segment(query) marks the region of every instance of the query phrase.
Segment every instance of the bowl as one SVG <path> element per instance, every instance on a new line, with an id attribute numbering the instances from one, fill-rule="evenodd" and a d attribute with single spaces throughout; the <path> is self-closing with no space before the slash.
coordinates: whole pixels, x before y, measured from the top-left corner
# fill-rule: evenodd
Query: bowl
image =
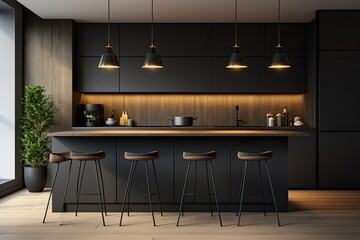
<path id="1" fill-rule="evenodd" d="M 107 126 L 112 126 L 116 125 L 117 121 L 113 118 L 107 118 L 107 121 L 106 119 L 105 123 Z"/>

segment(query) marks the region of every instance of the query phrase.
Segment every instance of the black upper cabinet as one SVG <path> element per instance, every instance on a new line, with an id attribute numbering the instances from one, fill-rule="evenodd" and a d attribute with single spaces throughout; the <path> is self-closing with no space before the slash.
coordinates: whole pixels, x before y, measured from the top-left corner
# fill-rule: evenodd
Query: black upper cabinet
<path id="1" fill-rule="evenodd" d="M 247 69 L 229 69 L 225 68 L 227 63 L 228 59 L 227 57 L 217 57 L 213 59 L 213 92 L 230 93 L 264 93 L 264 58 L 252 57 L 246 58 L 246 61 L 249 66 Z"/>
<path id="2" fill-rule="evenodd" d="M 345 10 L 328 11 L 318 11 L 319 23 L 319 50 L 360 50 L 360 10 L 351 10 L 353 11 Z"/>
<path id="3" fill-rule="evenodd" d="M 145 69 L 141 68 L 143 61 L 143 57 L 130 57 L 126 58 L 121 58 L 120 87 L 121 92 L 173 92 L 180 93 L 189 92 L 193 93 L 202 92 L 211 92 L 211 58 L 201 57 L 162 57 L 162 61 L 164 65 L 164 69 Z"/>
<path id="4" fill-rule="evenodd" d="M 100 57 L 79 57 L 77 67 L 78 65 L 77 74 L 77 90 L 80 92 L 119 92 L 119 69 L 102 69 L 98 68 L 99 60 L 100 62 Z"/>
<path id="5" fill-rule="evenodd" d="M 107 30 L 108 32 L 107 24 L 77 24 L 77 56 L 101 56 L 104 51 L 108 41 L 108 35 Z M 110 43 L 112 46 L 113 52 L 119 57 L 119 24 L 110 24 Z"/>
<path id="6" fill-rule="evenodd" d="M 360 84 L 359 78 L 360 74 L 360 68 L 358 63 L 360 58 L 360 51 L 321 51 L 319 57 L 319 127 L 320 131 L 360 131 L 360 113 L 359 108 L 360 96 L 359 92 Z"/>
<path id="7" fill-rule="evenodd" d="M 162 56 L 211 56 L 211 24 L 158 24 L 154 26 L 154 43 L 157 47 L 158 53 Z M 148 31 L 149 37 L 150 35 L 150 31 Z"/>
<path id="8" fill-rule="evenodd" d="M 238 24 L 238 43 L 240 47 L 240 51 L 246 56 L 264 56 L 265 51 L 264 48 L 264 24 Z M 213 24 L 213 46 L 213 56 L 229 56 L 233 51 L 233 47 L 235 43 L 235 24 Z"/>
<path id="9" fill-rule="evenodd" d="M 283 45 L 283 51 L 289 56 L 307 56 L 307 43 L 308 39 L 307 37 L 308 33 L 308 29 L 307 24 L 299 23 L 293 23 L 289 24 L 285 23 L 286 24 L 281 24 L 281 45 Z M 278 24 L 265 24 L 265 56 L 272 56 L 276 51 L 276 46 L 278 42 Z"/>
<path id="10" fill-rule="evenodd" d="M 265 73 L 265 92 L 272 93 L 303 93 L 307 92 L 307 81 L 308 77 L 307 72 L 307 57 L 289 57 L 291 68 L 283 69 L 269 69 L 268 66 L 271 58 L 266 58 L 265 67 L 266 68 Z"/>
<path id="11" fill-rule="evenodd" d="M 151 24 L 120 24 L 120 56 L 144 56 L 149 51 L 149 47 L 151 39 L 150 38 L 150 34 Z"/>

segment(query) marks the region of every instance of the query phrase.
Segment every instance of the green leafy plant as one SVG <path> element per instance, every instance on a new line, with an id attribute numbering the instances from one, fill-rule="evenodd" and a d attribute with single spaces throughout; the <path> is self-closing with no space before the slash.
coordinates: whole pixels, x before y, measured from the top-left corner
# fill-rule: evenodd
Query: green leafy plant
<path id="1" fill-rule="evenodd" d="M 22 145 L 21 156 L 21 161 L 23 161 L 25 166 L 36 167 L 42 167 L 47 166 L 48 162 L 49 154 L 51 152 L 50 139 L 46 133 L 55 123 L 55 106 L 50 96 L 45 94 L 45 90 L 43 86 L 34 85 L 34 86 L 25 86 L 25 94 L 22 102 L 23 106 L 23 112 L 20 118 L 20 126 L 22 130 L 22 134 L 21 141 Z"/>

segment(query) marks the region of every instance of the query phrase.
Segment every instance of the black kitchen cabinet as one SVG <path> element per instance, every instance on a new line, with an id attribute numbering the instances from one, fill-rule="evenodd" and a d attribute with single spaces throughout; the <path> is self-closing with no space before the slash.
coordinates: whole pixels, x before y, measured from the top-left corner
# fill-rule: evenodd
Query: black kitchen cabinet
<path id="1" fill-rule="evenodd" d="M 124 151 L 135 152 L 144 152 L 159 151 L 160 155 L 159 159 L 154 160 L 154 163 L 156 170 L 158 180 L 162 203 L 174 203 L 174 187 L 173 170 L 174 166 L 173 151 L 174 139 L 170 138 L 163 138 L 155 140 L 148 138 L 118 138 L 117 153 L 117 200 L 118 203 L 122 203 L 130 168 L 131 161 L 124 159 Z M 131 193 L 133 193 L 130 198 L 130 203 L 148 203 L 149 199 L 147 193 L 147 185 L 145 167 L 145 161 L 138 161 L 131 189 Z M 151 183 L 152 193 L 156 193 L 156 188 L 152 165 L 151 161 L 148 162 L 149 171 L 149 175 Z M 158 202 L 158 198 L 154 194 L 153 199 L 154 204 Z M 147 204 L 145 210 L 149 209 Z M 146 195 L 138 195 L 142 193 Z"/>
<path id="2" fill-rule="evenodd" d="M 316 164 L 317 146 L 318 137 L 317 139 L 317 132 L 314 130 L 306 130 L 298 129 L 309 134 L 309 136 L 299 137 L 289 137 L 289 161 L 289 189 L 313 189 L 317 187 L 317 180 L 316 176 L 317 170 Z"/>
<path id="3" fill-rule="evenodd" d="M 359 92 L 360 84 L 359 80 L 360 72 L 359 64 L 356 64 L 360 58 L 360 52 L 356 51 L 321 51 L 319 57 L 319 131 L 360 131 L 360 111 L 358 105 L 360 98 Z"/>
<path id="4" fill-rule="evenodd" d="M 107 24 L 98 24 L 100 23 L 93 24 L 95 23 L 89 24 L 77 24 L 77 56 L 101 56 L 104 51 L 106 46 L 108 42 L 108 35 L 107 30 L 108 32 Z M 110 24 L 110 43 L 112 46 L 113 52 L 119 57 L 119 24 Z"/>
<path id="5" fill-rule="evenodd" d="M 265 89 L 264 74 L 264 58 L 258 57 L 247 57 L 246 60 L 248 67 L 247 69 L 229 69 L 225 68 L 229 57 L 214 57 L 213 60 L 213 92 L 230 93 L 263 93 Z"/>
<path id="6" fill-rule="evenodd" d="M 318 12 L 319 26 L 319 50 L 360 50 L 360 11 L 358 10 L 338 10 L 334 11 L 328 10 L 322 10 Z"/>
<path id="7" fill-rule="evenodd" d="M 194 138 L 180 138 L 176 140 L 175 151 L 175 202 L 180 203 L 188 162 L 189 161 L 183 159 L 183 151 L 194 152 L 198 152 L 217 151 L 217 158 L 213 161 L 214 175 L 216 183 L 218 198 L 219 202 L 224 203 L 230 203 L 230 157 L 229 146 L 230 144 L 228 139 L 212 139 L 200 137 L 194 141 Z M 193 161 L 189 175 L 187 188 L 186 192 L 193 192 L 194 188 L 194 176 L 195 162 L 197 162 L 196 190 L 198 194 L 207 194 L 206 170 L 205 161 Z M 195 198 L 195 203 L 209 203 L 208 196 L 204 196 L 199 196 Z M 191 195 L 190 196 L 185 197 L 185 203 L 194 203 L 194 199 Z M 213 191 L 210 172 L 210 168 L 209 171 L 210 190 Z M 211 199 L 212 203 L 216 203 L 213 197 Z"/>
<path id="8" fill-rule="evenodd" d="M 238 32 L 238 43 L 240 47 L 240 51 L 246 56 L 254 56 L 263 57 L 265 54 L 264 35 L 265 33 L 264 28 L 265 24 L 237 24 Z M 213 56 L 229 56 L 233 51 L 233 47 L 235 43 L 235 28 L 234 24 L 213 24 L 213 35 L 212 33 L 213 43 L 212 45 L 213 49 Z"/>
<path id="9" fill-rule="evenodd" d="M 172 92 L 182 93 L 189 92 L 193 93 L 202 92 L 211 92 L 211 58 L 197 57 L 162 57 L 162 60 L 164 67 L 163 69 L 145 69 L 141 68 L 144 59 L 140 57 L 130 57 L 126 58 L 121 58 L 121 62 L 122 66 L 120 74 L 120 88 L 121 92 L 132 92 L 136 93 L 153 92 L 165 92 L 167 93 Z"/>
<path id="10" fill-rule="evenodd" d="M 135 24 L 120 24 L 120 56 L 123 57 L 123 56 L 127 57 L 129 56 L 144 57 L 149 50 L 149 46 L 151 41 L 150 37 L 150 33 L 151 25 L 149 24 L 139 24 L 133 23 Z M 154 36 L 154 44 L 157 45 L 157 36 Z M 163 55 L 159 52 L 161 56 Z M 156 30 L 156 25 L 155 28 Z"/>
<path id="11" fill-rule="evenodd" d="M 99 60 L 100 62 L 100 57 L 79 57 L 77 64 L 78 67 L 77 72 L 77 81 L 76 83 L 78 92 L 100 92 L 98 93 L 107 92 L 119 92 L 119 69 L 102 69 L 98 68 Z"/>
<path id="12" fill-rule="evenodd" d="M 113 173 L 116 166 L 116 138 L 108 138 L 104 139 L 95 137 L 93 138 L 85 138 L 81 137 L 75 138 L 58 137 L 52 139 L 53 148 L 52 149 L 53 152 L 59 152 L 74 151 L 87 153 L 91 152 L 102 151 L 106 151 L 106 158 L 100 161 L 104 181 L 105 197 L 107 203 L 116 203 L 116 177 Z M 83 195 L 80 198 L 80 202 L 85 204 L 78 205 L 80 211 L 87 209 L 84 205 L 93 203 L 98 207 L 99 200 L 94 163 L 93 161 L 87 161 L 81 191 Z M 70 162 L 60 164 L 58 176 L 58 180 L 54 189 L 53 208 L 54 211 L 61 211 L 63 195 Z M 74 210 L 76 201 L 76 184 L 79 165 L 79 161 L 73 161 L 72 168 L 66 200 L 67 208 Z M 55 172 L 55 164 L 53 167 L 53 172 Z"/>
<path id="13" fill-rule="evenodd" d="M 360 162 L 356 154 L 357 150 L 360 145 L 360 132 L 319 132 L 319 182 L 320 188 L 326 188 L 335 189 L 339 188 L 344 189 L 356 189 L 360 188 L 360 177 L 359 172 L 360 166 Z"/>
<path id="14" fill-rule="evenodd" d="M 265 92 L 270 93 L 303 93 L 307 92 L 307 81 L 308 77 L 307 70 L 307 58 L 303 57 L 289 57 L 291 68 L 283 69 L 269 69 L 268 65 L 270 62 L 271 58 L 266 58 L 265 63 Z"/>
<path id="15" fill-rule="evenodd" d="M 308 30 L 308 25 L 303 23 L 286 23 L 281 25 L 281 45 L 283 45 L 283 51 L 289 56 L 297 56 L 295 57 L 303 56 L 307 56 Z M 265 24 L 265 56 L 272 56 L 276 51 L 275 47 L 278 43 L 278 24 Z"/>
<path id="16" fill-rule="evenodd" d="M 211 56 L 211 47 L 212 41 L 211 28 L 211 24 L 156 24 L 154 27 L 154 42 L 157 47 L 158 53 L 162 56 L 198 56 L 200 57 Z M 149 37 L 150 35 L 150 31 L 148 31 Z"/>

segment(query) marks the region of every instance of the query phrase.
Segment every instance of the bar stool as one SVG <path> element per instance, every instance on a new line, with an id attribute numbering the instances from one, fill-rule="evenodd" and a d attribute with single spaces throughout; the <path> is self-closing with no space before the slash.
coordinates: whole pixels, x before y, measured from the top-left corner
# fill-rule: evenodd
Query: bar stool
<path id="1" fill-rule="evenodd" d="M 72 162 L 70 158 L 70 152 L 64 152 L 62 153 L 50 153 L 49 158 L 49 163 L 53 164 L 57 164 L 55 175 L 54 179 L 52 183 L 52 187 L 50 191 L 50 194 L 48 199 L 46 208 L 45 213 L 43 219 L 43 223 L 45 223 L 46 218 L 50 201 L 57 178 L 59 168 L 61 163 L 65 162 L 70 160 L 70 165 L 68 173 L 64 195 L 62 205 L 62 213 L 64 210 L 64 204 L 68 188 L 68 184 L 71 170 L 72 164 Z"/>
<path id="2" fill-rule="evenodd" d="M 212 160 L 216 159 L 216 151 L 211 151 L 209 152 L 198 153 L 188 152 L 183 152 L 183 159 L 188 161 L 188 165 L 186 173 L 184 185 L 182 193 L 179 211 L 177 223 L 177 226 L 179 226 L 180 216 L 183 215 L 184 209 L 184 199 L 185 195 L 189 195 L 193 196 L 195 201 L 195 196 L 206 195 L 208 196 L 210 207 L 211 216 L 213 216 L 212 206 L 211 199 L 211 195 L 214 196 L 219 218 L 220 226 L 222 226 L 222 221 L 218 201 L 216 187 L 213 170 Z M 196 194 L 196 174 L 197 162 L 205 161 L 206 172 L 207 184 L 207 188 L 208 194 Z M 194 180 L 194 189 L 193 193 L 186 193 L 186 189 L 188 178 L 189 173 L 192 161 L 195 165 Z M 208 162 L 210 166 L 210 172 L 212 180 L 213 188 L 214 193 L 210 193 L 209 179 L 208 168 Z"/>
<path id="3" fill-rule="evenodd" d="M 271 190 L 274 205 L 277 217 L 278 226 L 280 226 L 280 222 L 274 192 L 272 182 L 270 175 L 268 164 L 268 160 L 271 160 L 273 155 L 272 151 L 267 151 L 259 153 L 253 153 L 241 152 L 239 151 L 237 155 L 238 159 L 241 160 L 245 161 L 245 165 L 243 171 L 240 187 L 239 195 L 238 199 L 239 205 L 239 209 L 237 213 L 239 214 L 238 221 L 238 226 L 240 226 L 241 213 L 245 184 L 246 176 L 247 172 L 248 162 L 251 161 L 251 162 L 256 161 L 258 162 L 258 166 L 261 186 L 262 190 L 262 199 L 264 206 L 264 216 L 266 216 L 266 212 L 264 196 L 264 189 L 262 177 L 261 167 L 260 162 L 265 162 L 265 165 L 269 182 Z"/>
<path id="4" fill-rule="evenodd" d="M 73 150 L 70 154 L 70 159 L 75 160 L 80 162 L 78 171 L 77 180 L 77 195 L 76 208 L 75 217 L 76 215 L 77 217 L 79 200 L 81 195 L 81 190 L 84 173 L 85 168 L 88 161 L 93 161 L 95 169 L 96 174 L 97 188 L 98 188 L 99 202 L 101 211 L 103 226 L 105 226 L 104 211 L 106 216 L 106 205 L 103 178 L 101 167 L 99 160 L 100 160 L 104 159 L 106 155 L 104 151 L 102 151 L 91 153 L 85 153 L 73 152 Z"/>
<path id="5" fill-rule="evenodd" d="M 124 154 L 124 158 L 131 161 L 131 165 L 127 182 L 123 199 L 121 214 L 119 226 L 121 226 L 123 217 L 124 207 L 126 199 L 127 197 L 128 215 L 129 217 L 129 206 L 131 186 L 133 181 L 134 175 L 137 165 L 139 161 L 143 161 L 145 165 L 145 170 L 147 182 L 147 187 L 150 207 L 152 215 L 153 225 L 156 226 L 153 208 L 151 195 L 158 195 L 161 216 L 163 216 L 162 210 L 160 193 L 159 189 L 157 176 L 155 168 L 154 160 L 159 158 L 159 151 L 153 151 L 151 152 L 142 153 L 126 152 Z M 155 179 L 157 194 L 151 194 L 151 189 L 149 177 L 148 161 L 151 161 L 153 169 Z"/>

